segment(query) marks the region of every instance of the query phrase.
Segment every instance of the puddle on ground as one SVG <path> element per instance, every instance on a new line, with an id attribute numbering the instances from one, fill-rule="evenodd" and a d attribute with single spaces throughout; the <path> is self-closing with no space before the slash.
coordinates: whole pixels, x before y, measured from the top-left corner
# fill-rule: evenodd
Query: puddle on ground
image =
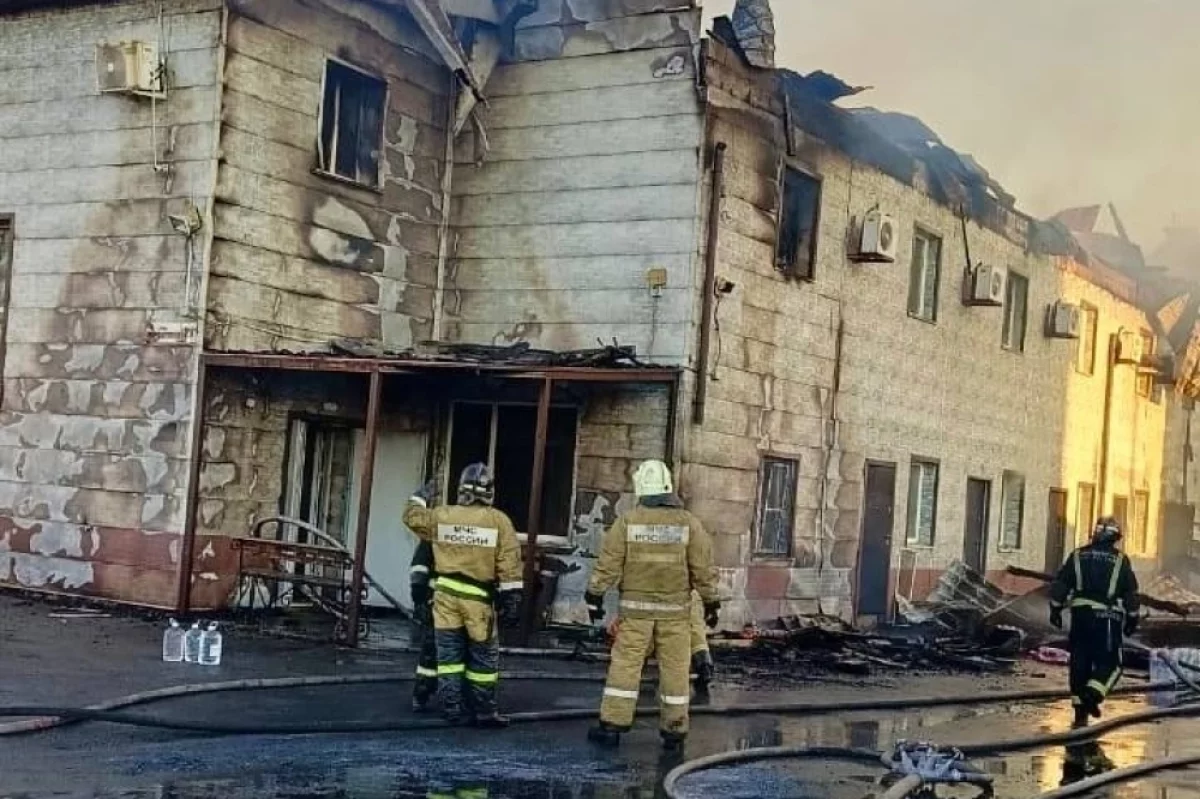
<path id="1" fill-rule="evenodd" d="M 614 754 L 587 745 L 580 724 L 520 727 L 493 736 L 471 731 L 416 736 L 147 739 L 106 759 L 103 771 L 121 776 L 121 786 L 87 791 L 6 794 L 0 788 L 0 799 L 303 799 L 660 799 L 662 777 L 680 761 L 662 759 L 656 733 L 650 725 L 640 725 Z M 787 745 L 885 749 L 902 739 L 958 745 L 1023 737 L 1068 728 L 1072 714 L 1068 704 L 1042 706 L 1020 705 L 972 709 L 944 708 L 917 714 L 860 714 L 799 719 L 761 716 L 696 718 L 687 750 L 690 758 L 724 750 Z M 1109 734 L 1100 749 L 1061 747 L 975 761 L 995 777 L 995 799 L 1033 799 L 1079 774 L 1082 764 L 1106 759 L 1113 768 L 1176 754 L 1200 751 L 1200 720 L 1177 719 L 1154 725 L 1128 728 Z M 857 762 L 780 760 L 709 771 L 688 777 L 680 784 L 685 796 L 706 799 L 859 799 L 872 794 L 884 768 Z M 1183 771 L 1116 788 L 1106 799 L 1200 799 L 1200 773 Z M 1105 709 L 1108 718 L 1144 708 L 1139 700 L 1116 700 Z M 941 790 L 941 797 L 966 797 L 973 792 Z"/>

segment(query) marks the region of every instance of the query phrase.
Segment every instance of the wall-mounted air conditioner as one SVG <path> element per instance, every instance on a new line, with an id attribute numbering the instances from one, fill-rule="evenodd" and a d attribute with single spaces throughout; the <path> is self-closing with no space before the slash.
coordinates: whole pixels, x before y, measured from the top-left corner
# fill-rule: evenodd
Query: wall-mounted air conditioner
<path id="1" fill-rule="evenodd" d="M 852 260 L 859 262 L 878 263 L 894 263 L 897 256 L 899 238 L 896 219 L 876 209 L 867 213 L 864 219 L 859 240 L 858 252 L 852 256 Z"/>
<path id="2" fill-rule="evenodd" d="M 96 61 L 98 88 L 101 93 L 116 93 L 163 99 L 166 95 L 165 69 L 156 44 L 139 41 L 128 41 L 115 44 L 102 43 L 97 45 Z"/>
<path id="3" fill-rule="evenodd" d="M 1078 306 L 1067 302 L 1059 301 L 1047 306 L 1046 333 L 1047 338 L 1064 339 L 1078 339 L 1080 334 L 1081 314 Z"/>
<path id="4" fill-rule="evenodd" d="M 984 264 L 979 264 L 972 269 L 968 275 L 969 281 L 968 289 L 965 294 L 967 306 L 1002 306 L 1004 302 L 1007 274 L 1005 269 Z"/>

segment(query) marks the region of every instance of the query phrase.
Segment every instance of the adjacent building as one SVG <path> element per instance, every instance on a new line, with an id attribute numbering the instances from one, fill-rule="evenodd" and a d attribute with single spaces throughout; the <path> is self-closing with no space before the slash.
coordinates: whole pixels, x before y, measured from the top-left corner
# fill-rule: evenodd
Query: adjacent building
<path id="1" fill-rule="evenodd" d="M 123 0 L 105 3 L 24 1 L 0 13 L 0 138 L 0 273 L 6 305 L 0 445 L 0 583 L 161 606 L 223 607 L 239 600 L 237 538 L 275 515 L 305 520 L 360 553 L 382 586 L 405 601 L 411 536 L 399 523 L 400 502 L 430 474 L 449 488 L 462 465 L 483 458 L 497 470 L 499 502 L 523 531 L 592 549 L 605 526 L 631 502 L 630 473 L 641 458 L 668 458 L 677 468 L 680 492 L 714 534 L 730 626 L 800 611 L 887 617 L 895 596 L 920 597 L 955 559 L 1003 580 L 1006 566 L 1053 567 L 1102 511 L 1125 516 L 1134 553 L 1151 565 L 1159 552 L 1165 501 L 1187 507 L 1173 487 L 1182 394 L 1190 392 L 1195 305 L 1179 285 L 1146 290 L 1136 271 L 1107 261 L 1080 229 L 1030 219 L 986 172 L 911 117 L 836 105 L 855 90 L 823 72 L 801 75 L 773 67 L 767 4 L 745 4 L 704 37 L 695 2 L 571 0 Z"/>

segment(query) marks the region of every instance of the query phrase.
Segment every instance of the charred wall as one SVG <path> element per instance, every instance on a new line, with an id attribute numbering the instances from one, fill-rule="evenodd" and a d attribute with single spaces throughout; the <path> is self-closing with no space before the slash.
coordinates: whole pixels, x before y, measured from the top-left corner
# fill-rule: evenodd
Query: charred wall
<path id="1" fill-rule="evenodd" d="M 196 350 L 187 333 L 187 247 L 168 222 L 168 214 L 183 214 L 190 200 L 203 212 L 211 192 L 222 14 L 220 0 L 123 1 L 4 15 L 0 34 L 0 214 L 11 214 L 14 239 L 0 414 L 0 583 L 34 589 L 59 590 L 164 606 L 174 603 L 179 535 L 182 528 Z M 97 91 L 96 45 L 129 40 L 158 42 L 166 55 L 168 99 L 157 102 Z M 154 335 L 155 326 L 172 330 L 170 337 Z"/>
<path id="2" fill-rule="evenodd" d="M 321 351 L 334 338 L 361 339 L 399 351 L 430 337 L 442 216 L 447 109 L 454 79 L 428 51 L 415 23 L 395 7 L 385 9 L 355 0 L 234 0 L 231 4 L 220 145 L 222 156 L 216 191 L 215 230 L 208 295 L 207 346 L 218 350 Z M 317 173 L 327 64 L 334 59 L 387 82 L 378 186 L 365 186 Z"/>
<path id="3" fill-rule="evenodd" d="M 671 364 L 682 362 L 692 320 L 701 114 L 696 98 L 694 48 L 699 38 L 700 13 L 690 3 L 635 0 L 615 4 L 604 0 L 545 0 L 517 25 L 511 57 L 497 67 L 486 87 L 490 105 L 479 114 L 491 149 L 476 164 L 477 143 L 470 133 L 461 136 L 455 159 L 453 216 L 454 238 L 446 290 L 447 339 L 500 344 L 523 341 L 554 350 L 594 347 L 598 339 L 636 345 L 640 355 Z M 646 282 L 655 269 L 665 270 L 666 282 L 660 296 L 653 296 Z"/>

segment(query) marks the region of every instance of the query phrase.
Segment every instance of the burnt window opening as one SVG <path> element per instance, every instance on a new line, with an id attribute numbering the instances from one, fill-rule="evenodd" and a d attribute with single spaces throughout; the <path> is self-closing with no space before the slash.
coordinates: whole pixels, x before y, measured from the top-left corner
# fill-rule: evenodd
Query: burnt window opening
<path id="1" fill-rule="evenodd" d="M 771 457 L 764 457 L 760 466 L 760 481 L 754 542 L 755 555 L 769 557 L 790 557 L 792 550 L 792 536 L 799 464 L 797 460 Z"/>
<path id="2" fill-rule="evenodd" d="M 1020 550 L 1023 544 L 1023 528 L 1025 504 L 1025 478 L 1023 474 L 1006 470 L 1002 477 L 1002 509 L 1000 539 L 999 543 L 1001 548 L 1007 550 Z"/>
<path id="3" fill-rule="evenodd" d="M 1010 271 L 1006 284 L 1006 295 L 1002 336 L 1002 348 L 1015 352 L 1024 352 L 1027 324 L 1028 288 L 1028 277 Z"/>
<path id="4" fill-rule="evenodd" d="M 380 158 L 382 150 L 384 117 L 387 89 L 385 81 L 338 62 L 329 60 L 326 65 L 318 157 L 319 170 L 329 175 L 374 188 L 380 185 Z"/>
<path id="5" fill-rule="evenodd" d="M 528 531 L 532 468 L 536 433 L 537 409 L 534 405 L 458 402 L 453 405 L 445 501 L 456 501 L 459 478 L 463 469 L 472 462 L 488 463 L 493 470 L 495 482 L 495 506 L 507 514 L 518 531 Z M 549 535 L 570 535 L 578 417 L 576 408 L 555 406 L 549 411 L 539 532 Z"/>
<path id="6" fill-rule="evenodd" d="M 940 238 L 917 227 L 914 232 L 910 270 L 910 281 L 908 305 L 908 313 L 914 318 L 930 322 L 937 322 L 941 243 Z"/>
<path id="7" fill-rule="evenodd" d="M 776 265 L 779 270 L 791 276 L 810 281 L 815 277 L 816 250 L 821 184 L 819 180 L 796 169 L 784 167 L 780 190 L 780 208 L 776 250 Z"/>

